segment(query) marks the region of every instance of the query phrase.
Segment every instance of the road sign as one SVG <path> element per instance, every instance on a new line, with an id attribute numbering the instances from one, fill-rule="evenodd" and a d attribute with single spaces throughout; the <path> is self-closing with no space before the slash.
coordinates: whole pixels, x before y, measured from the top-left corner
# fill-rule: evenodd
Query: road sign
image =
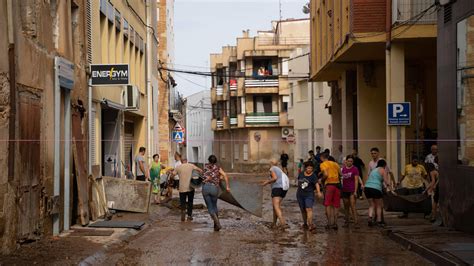
<path id="1" fill-rule="evenodd" d="M 116 64 L 110 65 L 100 64 L 90 65 L 91 71 L 91 85 L 95 86 L 100 85 L 104 86 L 119 85 L 129 85 L 129 64 Z"/>
<path id="2" fill-rule="evenodd" d="M 261 138 L 261 136 L 260 132 L 255 132 L 254 134 L 254 138 L 256 142 L 260 142 Z"/>
<path id="3" fill-rule="evenodd" d="M 180 143 L 182 143 L 184 140 L 184 132 L 180 131 L 173 131 L 172 136 L 173 142 Z"/>
<path id="4" fill-rule="evenodd" d="M 289 134 L 288 134 L 286 139 L 288 144 L 294 144 L 296 139 L 295 140 L 295 135 L 291 133 Z"/>
<path id="5" fill-rule="evenodd" d="M 397 126 L 407 126 L 411 124 L 411 103 L 409 102 L 402 102 L 394 103 L 396 102 L 392 102 L 387 104 L 387 121 L 388 125 Z"/>
<path id="6" fill-rule="evenodd" d="M 178 132 L 179 131 L 183 131 L 183 129 L 179 123 L 176 123 L 174 129 L 173 130 Z"/>
<path id="7" fill-rule="evenodd" d="M 56 65 L 57 73 L 60 87 L 63 88 L 67 89 L 72 90 L 74 86 L 74 64 L 71 62 L 61 57 L 56 57 L 55 63 Z"/>

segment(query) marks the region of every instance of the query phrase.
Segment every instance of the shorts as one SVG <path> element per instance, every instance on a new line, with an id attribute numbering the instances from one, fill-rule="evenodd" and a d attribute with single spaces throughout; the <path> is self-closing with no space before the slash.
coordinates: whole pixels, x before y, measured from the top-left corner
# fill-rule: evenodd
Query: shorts
<path id="1" fill-rule="evenodd" d="M 337 185 L 328 184 L 325 188 L 324 203 L 325 206 L 332 206 L 335 208 L 340 208 L 341 191 L 337 186 Z"/>
<path id="2" fill-rule="evenodd" d="M 343 190 L 342 194 L 342 198 L 344 199 L 348 199 L 353 195 L 355 194 L 352 192 L 344 192 Z"/>
<path id="3" fill-rule="evenodd" d="M 367 186 L 364 190 L 364 193 L 367 199 L 381 199 L 383 196 L 383 192 L 379 190 L 372 188 L 368 188 Z"/>
<path id="4" fill-rule="evenodd" d="M 141 181 L 146 181 L 146 179 L 145 175 L 140 175 L 136 177 L 136 180 Z"/>
<path id="5" fill-rule="evenodd" d="M 271 196 L 272 198 L 276 197 L 285 198 L 285 197 L 287 193 L 287 191 L 282 189 L 283 188 L 273 188 L 271 192 Z"/>
<path id="6" fill-rule="evenodd" d="M 297 194 L 297 199 L 300 209 L 302 210 L 310 208 L 314 208 L 313 207 L 315 199 L 314 196 L 310 196 L 302 195 L 298 193 Z"/>

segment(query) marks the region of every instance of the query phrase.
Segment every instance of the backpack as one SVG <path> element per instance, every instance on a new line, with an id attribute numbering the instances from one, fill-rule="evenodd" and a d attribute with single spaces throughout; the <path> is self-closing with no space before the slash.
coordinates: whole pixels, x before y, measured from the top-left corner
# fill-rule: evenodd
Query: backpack
<path id="1" fill-rule="evenodd" d="M 284 191 L 288 191 L 290 186 L 290 182 L 288 177 L 282 170 L 282 188 Z"/>

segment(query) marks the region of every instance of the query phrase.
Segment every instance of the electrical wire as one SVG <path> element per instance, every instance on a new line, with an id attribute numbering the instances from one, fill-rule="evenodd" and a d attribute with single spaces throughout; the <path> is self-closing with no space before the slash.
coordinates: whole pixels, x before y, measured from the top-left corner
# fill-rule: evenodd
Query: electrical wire
<path id="1" fill-rule="evenodd" d="M 225 75 L 219 76 L 215 73 L 211 72 L 198 71 L 194 71 L 175 69 L 167 68 L 160 66 L 157 68 L 160 70 L 165 70 L 165 71 L 178 73 L 194 75 L 203 76 L 213 77 L 230 78 L 241 78 L 254 79 L 258 79 L 258 77 L 245 75 Z M 309 73 L 305 76 L 289 76 L 286 78 L 291 79 L 309 79 Z M 282 75 L 278 75 L 276 76 L 268 76 L 267 78 L 263 77 L 259 77 L 263 80 L 275 80 L 279 77 L 284 76 Z"/>
<path id="2" fill-rule="evenodd" d="M 130 1 L 126 0 L 125 1 L 128 7 L 132 12 L 146 28 L 151 29 L 152 33 L 153 36 L 156 42 L 159 43 L 159 39 L 156 37 L 156 33 L 153 27 L 148 26 L 143 20 L 133 7 L 129 2 Z"/>

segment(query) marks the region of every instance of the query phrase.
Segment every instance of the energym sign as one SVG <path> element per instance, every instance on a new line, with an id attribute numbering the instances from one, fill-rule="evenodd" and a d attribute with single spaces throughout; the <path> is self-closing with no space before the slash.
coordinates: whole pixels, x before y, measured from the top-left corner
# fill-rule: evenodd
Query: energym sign
<path id="1" fill-rule="evenodd" d="M 124 64 L 104 65 L 100 65 L 91 65 L 91 85 L 95 86 L 98 85 L 129 85 L 129 64 Z"/>

